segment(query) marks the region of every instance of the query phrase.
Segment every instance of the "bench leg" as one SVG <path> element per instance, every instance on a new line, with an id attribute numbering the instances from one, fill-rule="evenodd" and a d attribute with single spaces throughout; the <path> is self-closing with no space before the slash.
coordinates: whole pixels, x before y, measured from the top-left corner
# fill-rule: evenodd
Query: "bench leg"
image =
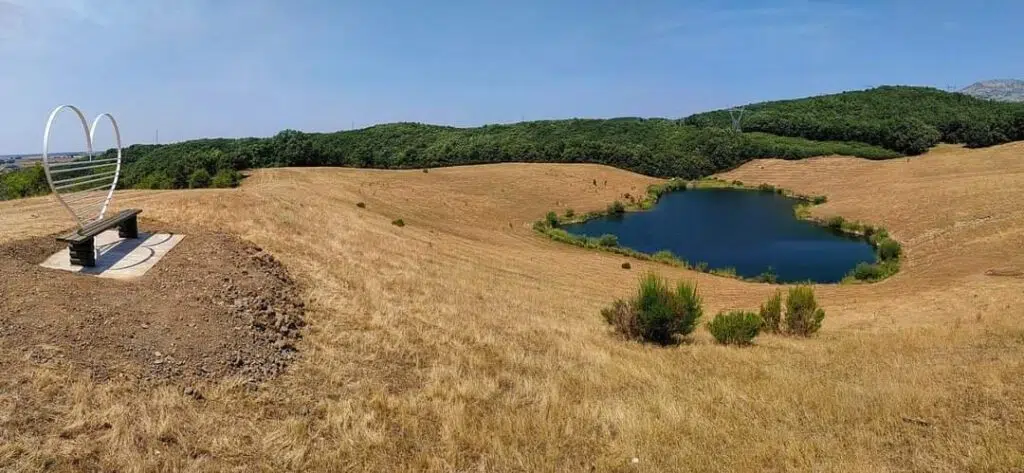
<path id="1" fill-rule="evenodd" d="M 69 243 L 70 262 L 73 265 L 92 267 L 96 266 L 94 238 L 90 238 L 81 243 Z"/>
<path id="2" fill-rule="evenodd" d="M 134 239 L 138 238 L 137 218 L 133 215 L 132 217 L 119 224 L 118 229 L 119 233 L 119 237 L 123 238 Z"/>

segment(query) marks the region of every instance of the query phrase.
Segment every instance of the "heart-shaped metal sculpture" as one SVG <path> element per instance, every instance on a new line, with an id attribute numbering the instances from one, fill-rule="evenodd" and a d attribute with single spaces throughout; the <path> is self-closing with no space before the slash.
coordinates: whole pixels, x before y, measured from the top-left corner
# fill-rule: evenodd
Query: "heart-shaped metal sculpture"
<path id="1" fill-rule="evenodd" d="M 50 115 L 44 132 L 43 155 L 43 163 L 45 174 L 51 189 L 58 200 L 72 216 L 80 228 L 103 218 L 113 197 L 120 173 L 122 160 L 122 147 L 119 127 L 113 116 L 107 113 L 99 114 L 89 127 L 82 111 L 73 105 L 62 105 L 53 110 Z M 52 162 L 49 156 L 49 144 L 51 128 L 55 119 L 60 112 L 68 108 L 75 113 L 81 122 L 85 135 L 87 150 L 86 158 L 75 158 L 69 161 Z M 108 118 L 113 127 L 116 140 L 116 158 L 94 159 L 93 143 L 97 126 L 103 117 Z"/>

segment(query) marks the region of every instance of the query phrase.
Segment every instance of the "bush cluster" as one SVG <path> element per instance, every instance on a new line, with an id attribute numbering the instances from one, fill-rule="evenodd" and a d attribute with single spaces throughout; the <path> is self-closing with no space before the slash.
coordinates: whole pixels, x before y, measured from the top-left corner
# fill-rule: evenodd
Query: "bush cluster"
<path id="1" fill-rule="evenodd" d="M 602 310 L 603 317 L 615 330 L 629 338 L 661 344 L 668 344 L 676 342 L 692 333 L 702 315 L 702 302 L 694 283 L 680 281 L 673 289 L 665 279 L 653 273 L 649 273 L 642 277 L 636 295 L 630 300 L 616 300 L 611 307 Z"/>
<path id="2" fill-rule="evenodd" d="M 844 278 L 844 282 L 855 281 L 876 281 L 881 280 L 899 271 L 902 248 L 899 242 L 891 238 L 885 229 L 880 229 L 870 226 L 863 226 L 863 234 L 876 250 L 877 263 L 860 263 Z"/>
<path id="3" fill-rule="evenodd" d="M 674 288 L 664 279 L 653 273 L 647 273 L 641 278 L 636 295 L 628 300 L 615 300 L 611 306 L 601 310 L 602 318 L 619 333 L 628 338 L 660 344 L 674 343 L 692 333 L 703 313 L 703 302 L 694 283 L 681 281 Z M 818 306 L 812 286 L 796 286 L 791 288 L 783 306 L 782 291 L 777 291 L 761 305 L 758 313 L 742 310 L 722 311 L 705 325 L 717 343 L 729 345 L 748 345 L 762 332 L 808 337 L 820 329 L 826 313 Z"/>
<path id="4" fill-rule="evenodd" d="M 617 200 L 607 206 L 607 214 L 612 215 L 621 214 L 625 212 L 625 205 L 621 201 Z"/>

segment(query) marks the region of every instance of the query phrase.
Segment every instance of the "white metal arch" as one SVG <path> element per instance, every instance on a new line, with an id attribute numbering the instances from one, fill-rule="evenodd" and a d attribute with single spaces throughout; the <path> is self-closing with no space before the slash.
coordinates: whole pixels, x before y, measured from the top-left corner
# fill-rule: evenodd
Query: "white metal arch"
<path id="1" fill-rule="evenodd" d="M 47 181 L 56 198 L 72 216 L 80 228 L 91 222 L 102 219 L 113 197 L 120 173 L 122 160 L 122 146 L 119 126 L 113 116 L 107 113 L 98 115 L 90 127 L 82 111 L 73 105 L 61 105 L 52 111 L 46 123 L 43 140 L 43 166 Z M 87 150 L 88 160 L 56 163 L 51 163 L 49 153 L 49 145 L 52 126 L 58 114 L 65 109 L 70 109 L 76 114 L 82 124 Z M 96 128 L 103 117 L 107 117 L 113 127 L 117 149 L 117 157 L 95 160 L 93 146 Z M 91 171 L 86 175 L 59 179 L 55 177 L 66 173 L 86 171 Z M 97 196 L 92 194 L 106 190 L 105 195 Z M 92 187 L 81 188 L 88 185 Z"/>

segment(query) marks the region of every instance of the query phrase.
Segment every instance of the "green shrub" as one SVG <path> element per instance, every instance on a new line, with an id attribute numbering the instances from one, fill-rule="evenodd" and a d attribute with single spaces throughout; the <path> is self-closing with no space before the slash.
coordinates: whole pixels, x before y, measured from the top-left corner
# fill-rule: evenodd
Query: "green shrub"
<path id="1" fill-rule="evenodd" d="M 391 223 L 396 226 L 400 227 L 404 227 L 405 225 L 405 223 L 403 219 L 399 218 L 400 219 L 393 220 Z"/>
<path id="2" fill-rule="evenodd" d="M 837 231 L 841 231 L 846 220 L 841 216 L 833 216 L 827 220 L 826 225 L 831 229 Z"/>
<path id="3" fill-rule="evenodd" d="M 199 188 L 206 188 L 210 186 L 211 178 L 209 173 L 203 168 L 198 168 L 188 178 L 189 187 L 194 189 Z"/>
<path id="4" fill-rule="evenodd" d="M 236 170 L 230 169 L 220 169 L 213 177 L 211 183 L 211 187 L 218 188 L 230 188 L 235 187 L 240 183 L 241 176 Z"/>
<path id="5" fill-rule="evenodd" d="M 825 314 L 823 309 L 819 308 L 815 299 L 814 291 L 811 286 L 797 286 L 790 289 L 786 304 L 785 324 L 787 333 L 802 336 L 809 336 L 819 330 Z"/>
<path id="6" fill-rule="evenodd" d="M 823 204 L 827 202 L 827 196 L 821 195 L 817 196 L 812 197 L 812 202 L 814 205 L 818 205 Z"/>
<path id="7" fill-rule="evenodd" d="M 885 261 L 898 259 L 901 254 L 901 245 L 896 241 L 885 237 L 878 245 L 878 255 L 881 260 Z"/>
<path id="8" fill-rule="evenodd" d="M 691 334 L 702 314 L 702 302 L 697 292 L 695 284 L 684 282 L 678 284 L 675 291 L 672 291 L 667 282 L 656 274 L 650 273 L 642 278 L 635 298 L 630 305 L 635 312 L 640 339 L 661 344 L 673 343 L 677 337 Z"/>
<path id="9" fill-rule="evenodd" d="M 722 268 L 714 268 L 709 271 L 710 274 L 727 277 L 735 277 L 737 274 L 735 267 L 724 267 Z"/>
<path id="10" fill-rule="evenodd" d="M 545 220 L 549 227 L 557 227 L 559 223 L 559 219 L 557 215 L 554 211 L 551 211 L 546 214 Z"/>
<path id="11" fill-rule="evenodd" d="M 363 202 L 359 202 L 355 205 L 359 208 L 365 208 L 366 206 L 367 205 Z"/>
<path id="12" fill-rule="evenodd" d="M 885 276 L 885 272 L 882 267 L 877 264 L 861 262 L 852 270 L 851 274 L 854 279 L 864 281 L 873 281 L 881 279 Z"/>
<path id="13" fill-rule="evenodd" d="M 651 255 L 651 259 L 658 261 L 672 263 L 679 261 L 677 257 L 669 250 L 661 250 Z"/>
<path id="14" fill-rule="evenodd" d="M 707 324 L 707 328 L 718 343 L 728 345 L 749 345 L 759 333 L 763 322 L 760 316 L 751 312 L 743 311 L 734 311 L 726 313 L 719 313 Z"/>
<path id="15" fill-rule="evenodd" d="M 615 247 L 619 245 L 617 236 L 612 234 L 604 234 L 598 238 L 598 245 L 604 247 Z"/>
<path id="16" fill-rule="evenodd" d="M 607 209 L 607 213 L 611 215 L 621 214 L 625 212 L 625 208 L 624 204 L 620 201 L 616 200 L 611 205 L 610 203 Z"/>
<path id="17" fill-rule="evenodd" d="M 429 173 L 429 170 L 425 168 L 421 171 L 424 173 Z"/>
<path id="18" fill-rule="evenodd" d="M 682 305 L 683 311 L 680 334 L 687 335 L 691 333 L 696 327 L 697 323 L 703 314 L 703 302 L 697 290 L 696 282 L 681 281 L 677 284 L 676 291 L 676 295 Z"/>
<path id="19" fill-rule="evenodd" d="M 775 192 L 777 188 L 773 185 L 765 183 L 763 183 L 758 186 L 758 190 L 762 192 Z"/>
<path id="20" fill-rule="evenodd" d="M 624 269 L 631 269 L 631 263 L 629 262 L 623 262 L 621 266 L 623 270 Z"/>
<path id="21" fill-rule="evenodd" d="M 755 281 L 768 283 L 773 284 L 778 282 L 778 276 L 770 266 L 768 269 L 756 277 Z"/>
<path id="22" fill-rule="evenodd" d="M 779 333 L 781 329 L 782 315 L 782 297 L 781 290 L 776 290 L 772 297 L 760 306 L 759 315 L 763 322 L 765 330 L 771 333 Z"/>
<path id="23" fill-rule="evenodd" d="M 573 218 L 575 215 L 575 213 L 573 209 L 567 209 L 565 212 L 565 217 L 568 218 Z"/>
<path id="24" fill-rule="evenodd" d="M 44 195 L 51 192 L 43 167 L 40 165 L 33 165 L 32 167 L 24 168 L 4 173 L 0 173 L 0 200 L 15 199 L 40 195 Z"/>

